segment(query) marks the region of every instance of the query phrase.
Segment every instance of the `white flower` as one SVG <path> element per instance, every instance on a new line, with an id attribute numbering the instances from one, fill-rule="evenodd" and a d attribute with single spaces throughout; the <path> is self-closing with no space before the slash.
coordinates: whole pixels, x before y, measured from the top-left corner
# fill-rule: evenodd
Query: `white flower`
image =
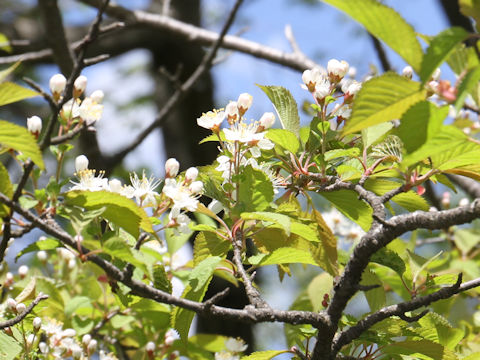
<path id="1" fill-rule="evenodd" d="M 202 115 L 201 117 L 197 118 L 197 122 L 198 126 L 211 130 L 215 132 L 218 132 L 221 124 L 225 118 L 225 112 L 221 111 L 214 110 L 203 114 Z"/>
<path id="2" fill-rule="evenodd" d="M 73 182 L 74 186 L 69 189 L 71 190 L 81 190 L 92 191 L 109 190 L 108 179 L 103 178 L 105 172 L 101 171 L 95 176 L 96 170 L 86 169 L 80 171 L 75 174 L 80 182 Z"/>
<path id="3" fill-rule="evenodd" d="M 93 124 L 101 118 L 103 110 L 103 105 L 99 104 L 89 97 L 84 99 L 79 108 L 79 115 L 82 120 L 89 126 Z"/>
<path id="4" fill-rule="evenodd" d="M 225 209 L 224 208 L 222 204 L 222 203 L 215 199 L 213 199 L 208 206 L 208 209 L 214 213 L 217 214 Z"/>
<path id="5" fill-rule="evenodd" d="M 23 265 L 19 267 L 18 272 L 19 276 L 22 278 L 23 278 L 27 275 L 29 270 L 28 266 L 24 265 Z"/>
<path id="6" fill-rule="evenodd" d="M 351 96 L 355 96 L 360 90 L 362 85 L 362 83 L 352 80 L 348 79 L 350 80 L 343 81 L 342 84 L 341 88 L 345 95 Z"/>
<path id="7" fill-rule="evenodd" d="M 87 346 L 92 338 L 90 334 L 85 334 L 82 338 L 82 345 L 83 343 L 86 347 Z"/>
<path id="8" fill-rule="evenodd" d="M 87 84 L 87 80 L 86 76 L 82 75 L 79 75 L 74 82 L 74 95 L 72 95 L 76 98 L 80 96 L 85 90 Z"/>
<path id="9" fill-rule="evenodd" d="M 95 90 L 90 96 L 91 99 L 95 102 L 99 104 L 103 102 L 104 96 L 104 92 L 101 90 Z"/>
<path id="10" fill-rule="evenodd" d="M 191 182 L 195 181 L 198 175 L 198 169 L 194 167 L 191 167 L 186 170 L 185 177 L 186 182 L 190 183 Z"/>
<path id="11" fill-rule="evenodd" d="M 73 344 L 70 350 L 72 353 L 72 355 L 73 359 L 78 360 L 76 359 L 81 359 L 83 355 L 83 349 L 77 344 Z"/>
<path id="12" fill-rule="evenodd" d="M 271 112 L 267 112 L 263 114 L 259 121 L 260 125 L 263 129 L 269 129 L 275 122 L 275 115 Z"/>
<path id="13" fill-rule="evenodd" d="M 188 216 L 182 213 L 179 213 L 179 209 L 177 207 L 174 211 L 172 207 L 172 211 L 169 214 L 169 227 L 172 227 L 174 231 L 174 234 L 178 236 L 178 235 L 183 233 L 186 234 L 190 233 L 191 231 L 189 227 L 191 220 Z"/>
<path id="14" fill-rule="evenodd" d="M 264 150 L 268 150 L 273 149 L 274 145 L 270 140 L 264 138 L 265 132 L 257 132 L 259 126 L 258 122 L 254 122 L 247 125 L 247 124 L 243 122 L 233 124 L 230 129 L 224 129 L 225 138 L 229 141 L 238 141 L 246 144 L 253 147 L 257 146 L 259 148 Z"/>
<path id="15" fill-rule="evenodd" d="M 102 360 L 117 360 L 117 357 L 112 353 L 110 353 L 106 354 L 102 349 L 99 353 L 99 359 Z"/>
<path id="16" fill-rule="evenodd" d="M 219 164 L 215 169 L 218 171 L 222 172 L 222 178 L 226 181 L 230 179 L 233 166 L 233 164 L 228 156 L 222 155 L 221 155 L 216 159 Z"/>
<path id="17" fill-rule="evenodd" d="M 152 352 L 154 351 L 156 346 L 154 342 L 150 341 L 146 344 L 145 348 L 147 352 Z"/>
<path id="18" fill-rule="evenodd" d="M 167 179 L 168 178 L 173 178 L 177 176 L 179 169 L 179 162 L 174 158 L 170 158 L 166 161 L 165 166 L 165 170 Z"/>
<path id="19" fill-rule="evenodd" d="M 68 261 L 75 258 L 75 254 L 66 248 L 61 247 L 56 249 L 57 255 L 65 261 Z"/>
<path id="20" fill-rule="evenodd" d="M 182 181 L 177 182 L 175 179 L 167 178 L 165 180 L 165 184 L 162 191 L 168 197 L 172 200 L 174 204 L 171 211 L 176 214 L 180 213 L 181 208 L 192 212 L 196 210 L 198 205 L 198 201 L 196 195 L 192 194 L 188 187 L 185 186 Z"/>
<path id="21" fill-rule="evenodd" d="M 189 186 L 189 190 L 190 190 L 192 194 L 200 194 L 203 190 L 203 182 L 201 181 L 193 181 Z"/>
<path id="22" fill-rule="evenodd" d="M 352 108 L 349 106 L 345 105 L 340 107 L 337 113 L 337 116 L 343 118 L 343 119 L 347 119 L 350 118 L 352 112 Z"/>
<path id="23" fill-rule="evenodd" d="M 123 191 L 123 186 L 120 180 L 116 179 L 112 179 L 108 181 L 110 191 L 121 194 Z"/>
<path id="24" fill-rule="evenodd" d="M 67 80 L 66 79 L 64 75 L 60 74 L 56 74 L 51 77 L 49 83 L 50 89 L 52 93 L 52 94 L 57 95 L 57 96 L 61 94 L 65 88 Z"/>
<path id="25" fill-rule="evenodd" d="M 236 353 L 242 352 L 246 350 L 248 346 L 241 338 L 228 338 L 225 342 L 225 346 L 228 351 Z"/>
<path id="26" fill-rule="evenodd" d="M 144 171 L 141 180 L 136 173 L 131 174 L 130 179 L 132 186 L 134 190 L 133 195 L 136 199 L 136 201 L 144 206 L 151 206 L 155 207 L 157 205 L 156 196 L 159 194 L 153 190 L 160 184 L 160 180 L 155 180 L 153 176 L 146 178 Z"/>
<path id="27" fill-rule="evenodd" d="M 413 73 L 413 68 L 410 66 L 405 66 L 402 71 L 402 75 L 407 78 L 410 79 L 412 79 Z"/>
<path id="28" fill-rule="evenodd" d="M 33 321 L 33 327 L 35 331 L 37 331 L 41 328 L 42 322 L 41 318 L 39 317 L 35 317 Z"/>
<path id="29" fill-rule="evenodd" d="M 61 334 L 63 338 L 64 337 L 74 337 L 76 335 L 76 331 L 73 329 L 69 328 L 64 330 L 63 330 Z"/>
<path id="30" fill-rule="evenodd" d="M 28 131 L 35 135 L 37 135 L 41 132 L 42 126 L 42 121 L 40 117 L 36 116 L 32 116 L 32 117 L 27 118 L 27 127 Z"/>
<path id="31" fill-rule="evenodd" d="M 97 341 L 95 339 L 91 339 L 88 344 L 87 349 L 89 353 L 93 353 L 96 350 L 97 346 Z"/>
<path id="32" fill-rule="evenodd" d="M 237 102 L 237 106 L 240 113 L 242 115 L 249 109 L 252 103 L 253 99 L 253 98 L 250 94 L 246 93 L 243 93 L 239 95 Z"/>
<path id="33" fill-rule="evenodd" d="M 325 73 L 319 68 L 314 68 L 309 70 L 305 70 L 302 75 L 302 80 L 304 84 L 302 87 L 312 92 L 316 89 L 315 88 L 316 83 L 322 81 L 325 76 Z"/>
<path id="34" fill-rule="evenodd" d="M 65 118 L 71 119 L 76 118 L 80 116 L 80 110 L 79 99 L 71 99 L 65 103 L 62 108 L 62 116 Z"/>
<path id="35" fill-rule="evenodd" d="M 238 106 L 237 102 L 233 101 L 230 101 L 225 108 L 225 112 L 229 122 L 231 124 L 238 120 L 240 116 L 239 115 L 238 110 Z"/>
<path id="36" fill-rule="evenodd" d="M 88 169 L 89 162 L 88 158 L 84 155 L 80 155 L 76 157 L 75 162 L 75 168 L 76 172 L 80 172 Z"/>
<path id="37" fill-rule="evenodd" d="M 326 96 L 330 95 L 331 91 L 330 87 L 331 87 L 330 83 L 327 78 L 323 78 L 317 82 L 315 86 L 314 93 L 315 98 L 319 101 L 323 100 Z"/>
<path id="38" fill-rule="evenodd" d="M 47 354 L 49 351 L 48 345 L 44 342 L 40 342 L 39 345 L 40 352 L 43 354 Z"/>
<path id="39" fill-rule="evenodd" d="M 38 260 L 42 261 L 40 262 L 45 262 L 47 260 L 48 256 L 47 252 L 43 250 L 41 250 L 37 252 L 37 256 Z"/>
<path id="40" fill-rule="evenodd" d="M 332 60 L 329 60 L 327 65 L 327 69 L 329 76 L 333 81 L 337 82 L 343 78 L 347 73 L 349 68 L 349 65 L 345 60 L 339 61 L 335 59 L 330 59 Z"/>
<path id="41" fill-rule="evenodd" d="M 13 310 L 15 310 L 17 305 L 17 302 L 12 298 L 8 298 L 6 302 L 8 309 Z"/>

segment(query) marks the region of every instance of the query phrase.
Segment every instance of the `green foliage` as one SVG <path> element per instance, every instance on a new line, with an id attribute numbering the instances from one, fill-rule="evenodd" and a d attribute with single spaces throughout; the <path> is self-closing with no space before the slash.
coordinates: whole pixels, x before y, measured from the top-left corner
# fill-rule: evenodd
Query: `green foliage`
<path id="1" fill-rule="evenodd" d="M 1 193 L 10 198 L 13 194 L 13 188 L 10 179 L 8 171 L 0 162 L 0 193 Z M 9 212 L 9 208 L 5 205 L 4 204 L 0 204 L 0 217 L 6 216 Z"/>
<path id="2" fill-rule="evenodd" d="M 425 90 L 421 89 L 419 83 L 406 79 L 406 78 L 390 72 L 370 80 L 363 84 L 362 88 L 358 94 L 353 107 L 352 115 L 344 129 L 344 134 L 350 134 L 374 125 L 400 118 L 412 105 L 425 98 Z"/>
<path id="3" fill-rule="evenodd" d="M 42 155 L 34 137 L 27 129 L 4 120 L 0 120 L 0 141 L 1 151 L 12 149 L 23 154 L 25 156 L 33 161 L 40 169 L 44 170 L 44 165 Z"/>
<path id="4" fill-rule="evenodd" d="M 246 356 L 244 356 L 240 359 L 245 360 L 268 360 L 273 358 L 281 354 L 288 352 L 289 351 L 283 350 L 279 351 L 275 350 L 268 350 L 270 351 L 265 351 L 255 352 L 250 355 Z"/>
<path id="5" fill-rule="evenodd" d="M 384 42 L 404 59 L 408 63 L 412 66 L 415 71 L 420 71 L 421 63 L 423 55 L 421 47 L 414 30 L 397 12 L 385 5 L 375 0 L 321 0 L 344 12 L 363 25 L 366 29 L 370 33 Z"/>
<path id="6" fill-rule="evenodd" d="M 15 360 L 22 350 L 22 344 L 14 338 L 8 335 L 3 332 L 0 332 L 0 358 L 4 360 Z"/>
<path id="7" fill-rule="evenodd" d="M 273 200 L 274 190 L 265 173 L 250 166 L 247 166 L 239 177 L 239 201 L 237 207 L 240 211 L 238 212 L 261 211 L 267 210 Z"/>
<path id="8" fill-rule="evenodd" d="M 458 91 L 457 98 L 455 102 L 455 108 L 457 111 L 462 108 L 466 97 L 470 94 L 478 94 L 478 84 L 480 80 L 480 66 L 478 66 L 470 70 L 469 70 L 458 87 Z"/>
<path id="9" fill-rule="evenodd" d="M 266 86 L 258 85 L 265 93 L 267 95 L 274 106 L 280 121 L 283 129 L 290 131 L 299 137 L 300 125 L 300 120 L 298 114 L 297 104 L 290 91 L 280 86 Z"/>
<path id="10" fill-rule="evenodd" d="M 0 106 L 2 106 L 29 98 L 34 97 L 39 95 L 39 93 L 16 84 L 11 82 L 0 82 Z"/>

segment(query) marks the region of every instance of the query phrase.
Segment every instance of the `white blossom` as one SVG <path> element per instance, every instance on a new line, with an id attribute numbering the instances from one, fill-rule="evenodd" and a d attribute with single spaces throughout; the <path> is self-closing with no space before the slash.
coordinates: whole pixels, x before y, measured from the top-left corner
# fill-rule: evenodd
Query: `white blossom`
<path id="1" fill-rule="evenodd" d="M 38 260 L 42 261 L 40 262 L 45 262 L 47 260 L 48 256 L 47 252 L 43 250 L 41 250 L 37 252 L 37 256 Z"/>
<path id="2" fill-rule="evenodd" d="M 320 68 L 314 68 L 309 70 L 305 70 L 302 75 L 302 80 L 304 84 L 302 87 L 312 92 L 315 90 L 315 87 L 317 83 L 323 81 L 325 74 Z"/>
<path id="3" fill-rule="evenodd" d="M 75 98 L 80 96 L 85 90 L 87 83 L 87 77 L 83 75 L 79 75 L 74 82 L 74 96 Z"/>
<path id="4" fill-rule="evenodd" d="M 27 265 L 23 265 L 19 267 L 18 272 L 19 276 L 22 278 L 26 277 L 26 276 L 28 273 L 29 269 Z"/>
<path id="5" fill-rule="evenodd" d="M 167 179 L 168 178 L 173 178 L 177 176 L 179 169 L 179 162 L 174 158 L 170 158 L 166 161 L 165 166 L 165 170 Z"/>
<path id="6" fill-rule="evenodd" d="M 200 194 L 203 190 L 203 182 L 201 181 L 193 181 L 189 186 L 189 190 L 190 190 L 192 194 Z"/>
<path id="7" fill-rule="evenodd" d="M 342 84 L 341 88 L 344 93 L 349 96 L 355 96 L 360 90 L 363 84 L 357 81 L 348 79 L 348 80 L 342 82 Z"/>
<path id="8" fill-rule="evenodd" d="M 85 170 L 88 169 L 89 162 L 88 158 L 84 155 L 80 155 L 76 157 L 75 162 L 75 168 L 76 172 L 80 172 Z"/>
<path id="9" fill-rule="evenodd" d="M 147 352 L 152 352 L 154 351 L 156 346 L 154 342 L 150 341 L 146 344 L 145 348 Z"/>
<path id="10" fill-rule="evenodd" d="M 63 118 L 64 117 L 69 119 L 73 119 L 76 118 L 80 116 L 80 100 L 78 99 L 71 99 L 65 103 L 62 107 Z"/>
<path id="11" fill-rule="evenodd" d="M 260 125 L 263 129 L 268 129 L 273 126 L 273 125 L 275 122 L 275 115 L 271 112 L 267 112 L 263 114 L 259 121 Z"/>
<path id="12" fill-rule="evenodd" d="M 15 308 L 17 312 L 17 313 L 21 314 L 25 312 L 26 310 L 26 305 L 23 303 L 18 303 Z"/>
<path id="13" fill-rule="evenodd" d="M 198 126 L 217 132 L 220 128 L 221 124 L 225 118 L 225 112 L 221 111 L 214 110 L 203 114 L 202 115 L 201 117 L 197 118 L 197 122 Z"/>
<path id="14" fill-rule="evenodd" d="M 239 95 L 237 102 L 237 106 L 240 113 L 241 114 L 245 113 L 250 107 L 252 103 L 253 99 L 253 98 L 250 94 L 246 93 L 243 93 Z"/>
<path id="15" fill-rule="evenodd" d="M 457 205 L 462 206 L 468 206 L 470 204 L 470 200 L 467 198 L 462 198 L 459 202 L 459 204 Z"/>
<path id="16" fill-rule="evenodd" d="M 220 352 L 216 352 L 215 355 L 215 360 L 239 360 L 241 356 L 233 354 L 227 351 L 222 351 Z"/>
<path id="17" fill-rule="evenodd" d="M 432 75 L 431 74 L 431 79 L 435 81 L 436 81 L 440 78 L 441 72 L 440 68 L 436 68 Z"/>
<path id="18" fill-rule="evenodd" d="M 52 94 L 56 95 L 60 95 L 63 91 L 65 88 L 67 80 L 66 79 L 64 75 L 60 74 L 56 74 L 51 77 L 49 81 L 49 86 L 52 93 Z"/>
<path id="19" fill-rule="evenodd" d="M 101 104 L 103 102 L 104 96 L 104 92 L 101 90 L 95 90 L 90 96 L 91 99 L 95 102 L 99 104 Z"/>
<path id="20" fill-rule="evenodd" d="M 36 116 L 32 116 L 32 117 L 27 118 L 27 130 L 33 134 L 37 134 L 37 135 L 41 132 L 42 128 L 42 121 L 40 117 Z"/>
<path id="21" fill-rule="evenodd" d="M 153 190 L 160 184 L 160 180 L 156 180 L 152 175 L 149 179 L 145 176 L 145 172 L 143 172 L 141 180 L 136 173 L 131 174 L 130 179 L 133 189 L 133 197 L 135 197 L 137 202 L 142 204 L 144 206 L 157 206 L 156 196 L 159 194 Z"/>
<path id="22" fill-rule="evenodd" d="M 324 77 L 316 83 L 314 91 L 314 97 L 319 101 L 323 100 L 326 96 L 330 95 L 331 91 L 331 85 L 327 78 Z"/>
<path id="23" fill-rule="evenodd" d="M 177 214 L 179 214 L 182 209 L 184 209 L 192 212 L 196 210 L 198 205 L 198 200 L 196 195 L 192 193 L 188 187 L 181 181 L 177 181 L 174 179 L 168 178 L 164 180 L 166 181 L 162 191 L 168 197 L 173 201 L 173 206 L 171 211 Z"/>
<path id="24" fill-rule="evenodd" d="M 238 106 L 237 102 L 233 101 L 230 101 L 225 108 L 225 113 L 227 117 L 230 124 L 231 124 L 239 119 L 240 116 L 238 110 Z"/>
<path id="25" fill-rule="evenodd" d="M 89 97 L 86 97 L 82 102 L 79 108 L 79 115 L 82 120 L 89 126 L 100 120 L 103 110 L 103 105 L 99 104 Z"/>
<path id="26" fill-rule="evenodd" d="M 235 353 L 242 352 L 246 350 L 248 346 L 241 338 L 229 338 L 225 341 L 225 345 L 226 349 L 230 351 Z"/>
<path id="27" fill-rule="evenodd" d="M 86 169 L 75 173 L 79 181 L 77 182 L 71 181 L 75 185 L 69 189 L 71 190 L 79 190 L 94 191 L 107 190 L 109 189 L 108 184 L 108 179 L 103 178 L 105 172 L 100 171 L 96 177 L 96 170 Z"/>
<path id="28" fill-rule="evenodd" d="M 332 59 L 328 61 L 327 67 L 327 71 L 330 77 L 336 81 L 337 82 L 343 78 L 347 73 L 349 68 L 349 65 L 345 60 L 339 61 L 335 59 Z"/>
<path id="29" fill-rule="evenodd" d="M 413 74 L 413 68 L 410 66 L 405 66 L 402 71 L 402 75 L 407 78 L 410 79 L 412 78 Z"/>
<path id="30" fill-rule="evenodd" d="M 33 327 L 35 331 L 37 331 L 41 328 L 42 322 L 41 318 L 39 317 L 35 317 L 33 321 Z"/>
<path id="31" fill-rule="evenodd" d="M 185 181 L 189 183 L 195 181 L 198 175 L 198 169 L 194 167 L 191 167 L 187 169 L 185 173 Z"/>

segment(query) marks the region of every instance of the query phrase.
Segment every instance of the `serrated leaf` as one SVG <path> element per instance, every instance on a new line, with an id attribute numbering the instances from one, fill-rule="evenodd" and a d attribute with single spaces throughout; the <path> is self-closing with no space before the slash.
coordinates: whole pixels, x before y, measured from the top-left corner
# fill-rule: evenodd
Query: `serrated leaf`
<path id="1" fill-rule="evenodd" d="M 260 254 L 252 256 L 248 258 L 248 263 L 252 265 L 263 266 L 269 265 L 288 264 L 294 263 L 309 264 L 318 266 L 318 265 L 310 252 L 308 251 L 290 247 L 283 247 L 275 250 L 269 254 Z"/>
<path id="2" fill-rule="evenodd" d="M 420 101 L 405 112 L 402 117 L 400 122 L 400 126 L 396 129 L 395 133 L 402 141 L 408 153 L 412 153 L 430 139 L 441 129 L 443 122 L 447 116 L 449 111 L 448 106 L 438 107 L 430 101 Z"/>
<path id="3" fill-rule="evenodd" d="M 344 12 L 360 23 L 374 36 L 383 41 L 393 50 L 398 54 L 418 72 L 420 69 L 423 53 L 415 32 L 411 25 L 406 22 L 395 10 L 375 0 L 321 0 L 331 5 Z"/>
<path id="4" fill-rule="evenodd" d="M 415 330 L 426 339 L 443 345 L 453 351 L 455 348 L 462 339 L 464 335 L 464 330 L 453 328 L 446 318 L 435 312 L 429 312 L 426 316 L 422 317 L 418 322 L 421 328 Z"/>
<path id="5" fill-rule="evenodd" d="M 13 197 L 13 187 L 11 183 L 8 171 L 3 165 L 4 164 L 0 163 L 0 192 L 9 198 Z M 0 218 L 4 217 L 10 213 L 10 209 L 7 205 L 3 204 L 0 204 Z"/>
<path id="6" fill-rule="evenodd" d="M 44 165 L 42 155 L 35 138 L 26 128 L 0 119 L 0 146 L 9 149 L 13 149 L 18 152 L 21 152 L 25 156 L 29 158 L 42 170 L 44 170 Z"/>
<path id="7" fill-rule="evenodd" d="M 172 285 L 169 279 L 165 270 L 165 268 L 162 264 L 158 264 L 153 266 L 152 275 L 153 273 L 153 281 L 154 287 L 158 289 L 171 294 L 172 292 Z"/>
<path id="8" fill-rule="evenodd" d="M 475 52 L 474 47 L 470 46 L 468 47 L 463 43 L 457 45 L 455 49 L 451 54 L 447 61 L 448 64 L 452 70 L 456 75 L 460 75 L 464 70 L 468 70 L 475 67 L 475 66 L 479 65 L 479 60 Z"/>
<path id="9" fill-rule="evenodd" d="M 0 359 L 5 360 L 12 360 L 17 359 L 17 357 L 23 349 L 23 345 L 21 344 L 12 337 L 6 334 L 2 331 L 0 334 Z"/>
<path id="10" fill-rule="evenodd" d="M 322 216 L 320 212 L 313 208 L 312 214 L 312 218 L 315 222 L 317 226 L 317 232 L 321 242 L 321 246 L 316 246 L 312 252 L 313 256 L 317 259 L 317 263 L 332 276 L 338 276 L 338 265 L 337 260 L 338 256 L 337 251 L 337 239 L 328 226 Z"/>
<path id="11" fill-rule="evenodd" d="M 292 222 L 290 217 L 286 215 L 270 212 L 258 212 L 245 212 L 240 215 L 242 219 L 247 220 L 259 220 L 263 221 L 270 222 L 279 226 L 285 232 L 288 237 L 291 232 L 291 222 Z"/>
<path id="12" fill-rule="evenodd" d="M 71 222 L 72 227 L 77 234 L 82 234 L 83 229 L 87 227 L 89 223 L 101 216 L 105 211 L 107 207 L 101 207 L 97 209 L 88 211 L 84 211 L 84 210 L 77 207 L 65 207 L 64 210 L 69 217 Z"/>
<path id="13" fill-rule="evenodd" d="M 2 82 L 0 85 L 0 106 L 20 101 L 22 100 L 40 95 L 39 93 L 30 89 L 21 86 L 11 82 Z"/>
<path id="14" fill-rule="evenodd" d="M 125 229 L 129 233 L 135 237 L 139 236 L 139 227 L 148 232 L 153 232 L 152 226 L 145 211 L 137 205 L 134 201 L 116 193 L 105 191 L 82 191 L 77 190 L 64 193 L 66 206 L 79 206 L 89 210 L 95 210 L 104 207 L 106 208 L 102 215 L 106 219 Z"/>
<path id="15" fill-rule="evenodd" d="M 421 340 L 417 341 L 411 340 L 404 341 L 396 342 L 387 345 L 383 347 L 382 352 L 383 354 L 408 355 L 414 356 L 419 354 L 428 356 L 434 360 L 457 360 L 456 354 L 442 345 L 428 340 Z"/>
<path id="16" fill-rule="evenodd" d="M 374 125 L 401 118 L 401 117 L 412 105 L 421 100 L 425 99 L 425 90 L 421 88 L 419 83 L 410 80 L 395 73 L 389 72 L 365 82 L 356 97 L 352 110 L 352 115 L 346 124 L 343 131 L 345 135 L 353 133 Z"/>
<path id="17" fill-rule="evenodd" d="M 384 248 L 381 248 L 380 250 L 373 254 L 371 258 L 371 262 L 379 264 L 390 268 L 396 272 L 400 276 L 402 276 L 406 269 L 405 263 L 401 257 L 397 253 L 392 250 Z"/>
<path id="18" fill-rule="evenodd" d="M 270 205 L 273 200 L 274 193 L 272 184 L 265 173 L 259 170 L 254 169 L 250 165 L 245 167 L 241 174 L 239 176 L 241 176 L 237 207 L 240 213 L 247 211 L 249 212 L 266 210 Z"/>
<path id="19" fill-rule="evenodd" d="M 255 352 L 247 356 L 243 356 L 242 355 L 241 360 L 268 360 L 273 358 L 281 354 L 289 352 L 289 350 L 269 350 L 267 351 L 263 351 Z"/>
<path id="20" fill-rule="evenodd" d="M 480 232 L 475 229 L 458 229 L 455 231 L 454 242 L 458 249 L 462 252 L 463 256 L 467 256 L 467 255 L 480 241 Z"/>
<path id="21" fill-rule="evenodd" d="M 377 125 L 371 126 L 367 128 L 362 130 L 362 140 L 364 148 L 368 148 L 378 140 L 384 135 L 391 129 L 393 128 L 393 124 L 390 122 L 386 123 L 382 123 Z"/>
<path id="22" fill-rule="evenodd" d="M 267 132 L 265 137 L 269 139 L 277 145 L 282 147 L 292 153 L 295 154 L 300 146 L 299 141 L 297 137 L 292 131 L 284 129 L 271 129 Z"/>
<path id="23" fill-rule="evenodd" d="M 427 269 L 428 265 L 430 264 L 436 259 L 443 254 L 443 250 L 439 251 L 436 255 L 433 256 L 428 259 L 426 259 L 414 253 L 407 249 L 407 252 L 409 257 L 412 273 L 412 282 L 415 283 L 418 277 L 421 273 L 422 271 Z"/>
<path id="24" fill-rule="evenodd" d="M 228 252 L 231 247 L 231 243 L 229 241 L 222 238 L 211 232 L 199 232 L 195 238 L 194 249 L 194 266 L 198 265 L 201 261 L 211 256 L 219 256 L 217 257 L 225 258 Z"/>
<path id="25" fill-rule="evenodd" d="M 290 91 L 283 87 L 279 86 L 267 86 L 257 85 L 263 90 L 273 104 L 278 116 L 282 126 L 282 128 L 290 131 L 295 134 L 297 138 L 299 137 L 300 125 L 300 118 L 299 118 L 297 105 L 295 100 L 291 94 Z"/>
<path id="26" fill-rule="evenodd" d="M 455 103 L 455 110 L 458 112 L 463 106 L 466 98 L 468 94 L 472 93 L 473 91 L 477 89 L 478 84 L 480 80 L 480 64 L 474 68 L 468 71 L 458 87 L 457 97 Z"/>
<path id="27" fill-rule="evenodd" d="M 199 291 L 208 281 L 211 275 L 214 271 L 216 267 L 222 259 L 217 256 L 213 256 L 207 258 L 203 260 L 197 265 L 193 268 L 189 275 L 189 284 L 194 292 Z"/>
<path id="28" fill-rule="evenodd" d="M 48 238 L 43 240 L 39 240 L 29 245 L 19 252 L 15 258 L 15 261 L 23 255 L 31 252 L 43 250 L 52 250 L 63 246 L 61 242 L 59 240 L 51 238 Z"/>
<path id="29" fill-rule="evenodd" d="M 440 33 L 432 39 L 424 57 L 423 58 L 419 76 L 423 84 L 427 82 L 437 67 L 438 67 L 446 60 L 455 49 L 459 43 L 463 42 L 469 35 L 463 28 L 457 27 L 453 27 L 445 30 Z"/>
<path id="30" fill-rule="evenodd" d="M 339 158 L 344 157 L 354 157 L 359 155 L 360 153 L 360 149 L 355 147 L 351 148 L 345 149 L 336 149 L 327 151 L 324 155 L 324 160 L 326 161 L 330 161 L 330 160 Z"/>
<path id="31" fill-rule="evenodd" d="M 323 192 L 319 194 L 325 198 L 344 215 L 351 220 L 357 223 L 363 230 L 368 231 L 372 222 L 372 216 L 373 210 L 364 202 L 358 199 L 358 195 L 354 192 L 349 190 L 339 190 L 341 191 L 329 192 L 330 193 Z"/>
<path id="32" fill-rule="evenodd" d="M 480 2 L 477 0 L 460 0 L 458 1 L 460 8 L 460 12 L 467 17 L 472 17 L 475 21 L 475 23 L 477 31 L 480 31 Z"/>
<path id="33" fill-rule="evenodd" d="M 367 286 L 370 285 L 379 285 L 378 287 L 364 292 L 365 297 L 367 301 L 372 312 L 374 312 L 380 309 L 386 305 L 386 296 L 384 288 L 382 283 L 379 277 L 372 271 L 367 267 L 362 274 L 362 278 L 361 285 Z"/>
<path id="34" fill-rule="evenodd" d="M 42 304 L 44 307 L 42 311 L 42 316 L 49 316 L 56 319 L 60 321 L 64 321 L 64 310 L 65 306 L 63 298 L 59 290 L 52 280 L 48 278 L 41 277 L 37 277 L 36 282 L 36 289 L 37 295 L 40 291 L 46 294 L 50 297 L 42 302 Z"/>

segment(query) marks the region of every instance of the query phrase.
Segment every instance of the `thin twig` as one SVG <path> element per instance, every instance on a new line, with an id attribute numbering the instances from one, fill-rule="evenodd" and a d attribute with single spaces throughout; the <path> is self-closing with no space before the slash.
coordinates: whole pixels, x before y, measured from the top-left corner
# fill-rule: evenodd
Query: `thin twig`
<path id="1" fill-rule="evenodd" d="M 31 313 L 34 308 L 39 302 L 48 298 L 50 296 L 40 293 L 32 302 L 26 309 L 24 312 L 18 315 L 14 318 L 3 322 L 0 322 L 0 329 L 4 329 L 8 327 L 14 326 L 16 324 L 20 322 L 30 313 Z"/>

